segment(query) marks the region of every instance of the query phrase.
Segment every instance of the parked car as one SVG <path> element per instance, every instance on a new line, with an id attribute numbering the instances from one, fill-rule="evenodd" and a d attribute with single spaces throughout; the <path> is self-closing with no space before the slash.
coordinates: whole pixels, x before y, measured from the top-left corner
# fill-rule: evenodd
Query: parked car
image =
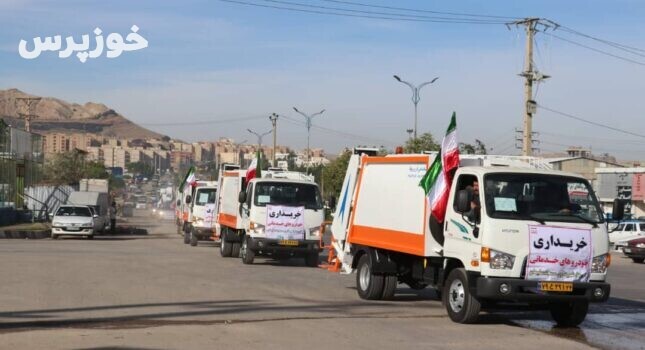
<path id="1" fill-rule="evenodd" d="M 636 263 L 643 263 L 645 260 L 645 237 L 638 237 L 627 241 L 626 245 L 623 249 L 624 254 L 630 258 Z"/>
<path id="2" fill-rule="evenodd" d="M 609 232 L 609 238 L 610 244 L 614 244 L 614 249 L 619 250 L 624 247 L 624 242 L 637 237 L 641 236 L 645 236 L 645 222 L 636 220 L 621 221 L 616 228 Z"/>
<path id="3" fill-rule="evenodd" d="M 97 230 L 95 233 L 102 233 L 110 230 L 110 226 L 109 209 L 110 205 L 109 194 L 105 192 L 80 191 L 76 191 L 71 193 L 65 204 L 80 206 L 91 206 L 98 216 L 95 218 Z"/>
<path id="4" fill-rule="evenodd" d="M 95 219 L 99 217 L 93 214 L 91 209 L 87 206 L 67 205 L 62 205 L 53 216 L 52 223 L 52 231 L 51 236 L 54 240 L 63 235 L 82 236 L 91 239 L 94 237 L 95 231 Z"/>

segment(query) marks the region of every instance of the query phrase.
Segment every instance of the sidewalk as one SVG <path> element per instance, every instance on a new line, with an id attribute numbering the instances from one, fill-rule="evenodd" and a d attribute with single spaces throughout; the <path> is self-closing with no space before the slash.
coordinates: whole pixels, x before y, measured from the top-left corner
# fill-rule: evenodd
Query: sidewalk
<path id="1" fill-rule="evenodd" d="M 0 227 L 0 239 L 41 239 L 50 237 L 50 230 L 51 228 L 49 223 L 25 223 L 8 226 Z"/>

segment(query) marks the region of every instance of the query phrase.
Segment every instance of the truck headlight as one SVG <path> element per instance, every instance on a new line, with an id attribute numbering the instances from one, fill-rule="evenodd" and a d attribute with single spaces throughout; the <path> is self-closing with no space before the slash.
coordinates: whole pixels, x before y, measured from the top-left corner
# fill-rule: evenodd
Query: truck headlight
<path id="1" fill-rule="evenodd" d="M 645 243 L 639 243 L 634 247 L 641 248 L 645 248 Z"/>
<path id="2" fill-rule="evenodd" d="M 594 273 L 605 273 L 610 264 L 611 260 L 611 258 L 609 254 L 604 254 L 593 258 L 591 272 Z"/>
<path id="3" fill-rule="evenodd" d="M 505 253 L 491 249 L 490 250 L 490 260 L 489 265 L 491 269 L 508 269 L 508 270 L 512 269 L 514 264 L 515 256 Z"/>

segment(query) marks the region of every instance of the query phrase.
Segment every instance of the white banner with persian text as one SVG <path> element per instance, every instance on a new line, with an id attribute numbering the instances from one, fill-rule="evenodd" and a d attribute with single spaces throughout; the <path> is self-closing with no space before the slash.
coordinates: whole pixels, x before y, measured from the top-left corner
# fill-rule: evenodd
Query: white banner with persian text
<path id="1" fill-rule="evenodd" d="M 550 226 L 539 226 L 529 225 L 529 254 L 526 266 L 526 280 L 552 281 L 587 282 L 590 278 L 592 258 L 591 230 Z"/>
<path id="2" fill-rule="evenodd" d="M 273 205 L 267 205 L 267 215 L 265 231 L 266 236 L 270 239 L 291 240 L 303 240 L 305 237 L 305 228 L 304 213 L 305 211 L 303 206 L 296 207 Z"/>

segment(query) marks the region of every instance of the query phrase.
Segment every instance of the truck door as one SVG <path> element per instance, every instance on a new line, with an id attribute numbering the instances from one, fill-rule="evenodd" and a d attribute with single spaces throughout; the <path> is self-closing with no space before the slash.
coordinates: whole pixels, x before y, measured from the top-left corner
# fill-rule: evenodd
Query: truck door
<path id="1" fill-rule="evenodd" d="M 456 178 L 452 187 L 445 219 L 443 224 L 444 230 L 444 252 L 450 252 L 452 256 L 456 256 L 463 255 L 463 262 L 470 261 L 478 258 L 481 242 L 481 234 L 482 230 L 481 223 L 482 208 L 481 210 L 482 197 L 479 188 L 480 181 L 477 176 L 470 174 L 459 174 Z M 457 202 L 457 195 L 459 191 L 467 191 L 469 199 L 469 210 L 463 213 L 458 211 Z"/>

